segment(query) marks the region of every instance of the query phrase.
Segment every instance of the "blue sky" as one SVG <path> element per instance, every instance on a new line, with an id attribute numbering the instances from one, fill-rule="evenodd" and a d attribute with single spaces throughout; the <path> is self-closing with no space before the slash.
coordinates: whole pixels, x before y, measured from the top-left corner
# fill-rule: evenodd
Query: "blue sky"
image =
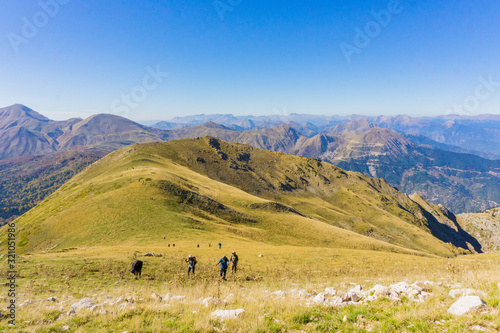
<path id="1" fill-rule="evenodd" d="M 377 1 L 336 0 L 322 1 L 201 0 L 193 2 L 173 0 L 139 1 L 54 0 L 26 1 L 0 0 L 0 107 L 20 102 L 53 119 L 88 116 L 97 113 L 121 114 L 135 120 L 164 119 L 193 114 L 230 113 L 237 115 L 267 115 L 292 113 L 390 115 L 405 114 L 416 116 L 456 113 L 470 115 L 500 112 L 500 1 L 425 0 Z"/>

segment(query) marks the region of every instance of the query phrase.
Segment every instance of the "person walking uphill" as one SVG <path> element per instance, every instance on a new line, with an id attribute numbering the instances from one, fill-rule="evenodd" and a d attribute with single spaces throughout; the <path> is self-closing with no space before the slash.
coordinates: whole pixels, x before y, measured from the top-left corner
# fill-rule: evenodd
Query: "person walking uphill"
<path id="1" fill-rule="evenodd" d="M 224 280 L 226 279 L 226 275 L 229 259 L 224 255 L 218 262 L 216 265 L 220 264 L 220 275 Z"/>
<path id="2" fill-rule="evenodd" d="M 237 254 L 233 251 L 230 259 L 231 265 L 231 269 L 232 273 L 236 273 L 237 269 L 238 259 L 239 261 Z"/>
<path id="3" fill-rule="evenodd" d="M 197 262 L 196 258 L 191 255 L 189 255 L 189 257 L 184 261 L 188 263 L 188 277 L 189 277 L 191 270 L 193 274 L 194 277 L 195 275 L 195 267 Z"/>
<path id="4" fill-rule="evenodd" d="M 134 274 L 136 279 L 140 278 L 141 277 L 141 273 L 143 265 L 143 262 L 139 260 L 135 260 L 132 265 L 131 273 L 133 273 Z"/>

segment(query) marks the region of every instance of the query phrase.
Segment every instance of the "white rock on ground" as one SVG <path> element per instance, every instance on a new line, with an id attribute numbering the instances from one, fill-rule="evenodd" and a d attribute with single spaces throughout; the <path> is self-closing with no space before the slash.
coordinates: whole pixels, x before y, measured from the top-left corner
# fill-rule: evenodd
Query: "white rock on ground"
<path id="1" fill-rule="evenodd" d="M 377 284 L 369 290 L 368 289 L 368 294 L 370 294 L 370 296 L 373 292 L 373 296 L 387 296 L 389 293 L 389 288 L 385 286 Z"/>
<path id="2" fill-rule="evenodd" d="M 471 326 L 470 329 L 472 331 L 487 332 L 488 330 L 487 328 L 479 325 L 473 325 L 475 326 Z"/>
<path id="3" fill-rule="evenodd" d="M 336 290 L 334 288 L 330 287 L 326 287 L 324 293 L 326 294 L 324 295 L 335 296 L 336 294 Z"/>
<path id="4" fill-rule="evenodd" d="M 231 293 L 227 295 L 224 300 L 226 302 L 231 303 L 236 301 L 236 296 L 233 294 Z"/>
<path id="5" fill-rule="evenodd" d="M 361 285 L 356 285 L 356 286 L 350 289 L 350 290 L 348 291 L 353 292 L 357 294 L 360 294 L 362 291 L 363 290 Z"/>
<path id="6" fill-rule="evenodd" d="M 211 318 L 216 320 L 220 320 L 222 321 L 232 319 L 243 318 L 247 312 L 243 309 L 237 309 L 235 310 L 217 310 L 211 313 Z"/>
<path id="7" fill-rule="evenodd" d="M 485 302 L 481 298 L 477 296 L 463 296 L 452 304 L 448 310 L 448 313 L 455 315 L 463 315 L 470 312 L 479 310 L 487 306 Z"/>
<path id="8" fill-rule="evenodd" d="M 484 292 L 473 289 L 453 289 L 449 291 L 449 296 L 453 298 L 454 298 L 457 296 L 477 296 L 485 298 L 487 296 Z"/>
<path id="9" fill-rule="evenodd" d="M 281 299 L 285 298 L 286 294 L 284 291 L 280 290 L 273 292 L 269 294 L 271 296 L 277 299 Z"/>
<path id="10" fill-rule="evenodd" d="M 396 293 L 397 295 L 398 296 L 407 292 L 407 291 L 410 287 L 410 285 L 408 283 L 404 282 L 399 282 L 389 287 L 390 291 Z"/>
<path id="11" fill-rule="evenodd" d="M 291 289 L 290 292 L 291 296 L 297 298 L 307 298 L 311 296 L 312 295 L 303 289 Z"/>
<path id="12" fill-rule="evenodd" d="M 313 297 L 313 303 L 318 304 L 324 303 L 325 299 L 325 293 L 323 292 L 320 293 Z"/>
<path id="13" fill-rule="evenodd" d="M 151 296 L 152 299 L 157 301 L 160 302 L 162 301 L 162 297 L 159 295 L 155 293 L 154 292 Z"/>
<path id="14" fill-rule="evenodd" d="M 326 304 L 333 307 L 341 307 L 347 305 L 346 303 L 343 303 L 342 297 L 338 296 L 334 296 L 326 302 L 324 303 Z"/>
<path id="15" fill-rule="evenodd" d="M 78 302 L 71 305 L 72 308 L 76 311 L 84 309 L 88 309 L 94 306 L 95 305 L 94 301 L 90 298 L 83 298 Z"/>
<path id="16" fill-rule="evenodd" d="M 215 305 L 226 301 L 222 300 L 221 300 L 217 298 L 213 297 L 207 297 L 202 300 L 202 304 L 206 307 L 208 307 L 212 305 Z"/>

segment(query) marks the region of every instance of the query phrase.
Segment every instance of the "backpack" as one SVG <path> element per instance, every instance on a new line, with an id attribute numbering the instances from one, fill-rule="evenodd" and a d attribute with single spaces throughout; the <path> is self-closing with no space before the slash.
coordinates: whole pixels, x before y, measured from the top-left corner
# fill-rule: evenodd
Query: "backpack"
<path id="1" fill-rule="evenodd" d="M 139 260 L 137 260 L 133 262 L 132 267 L 131 273 L 133 273 L 137 271 L 141 271 L 143 264 L 143 262 Z"/>

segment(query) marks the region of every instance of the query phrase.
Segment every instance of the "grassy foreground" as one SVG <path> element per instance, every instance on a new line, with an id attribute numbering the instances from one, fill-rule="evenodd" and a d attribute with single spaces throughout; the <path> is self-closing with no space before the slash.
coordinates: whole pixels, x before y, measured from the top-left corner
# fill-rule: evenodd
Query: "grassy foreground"
<path id="1" fill-rule="evenodd" d="M 17 309 L 17 325 L 9 328 L 5 315 L 0 321 L 0 331 L 16 332 L 253 332 L 470 332 L 479 327 L 495 333 L 500 329 L 499 307 L 500 293 L 498 289 L 500 254 L 465 256 L 453 259 L 371 251 L 267 245 L 226 239 L 222 241 L 223 247 L 219 250 L 214 240 L 210 249 L 207 244 L 179 243 L 174 248 L 90 247 L 23 255 L 18 259 L 17 304 L 26 303 Z M 341 308 L 307 304 L 299 298 L 274 299 L 269 293 L 281 290 L 303 289 L 313 295 L 333 286 L 339 293 L 347 291 L 354 284 L 361 284 L 365 290 L 376 284 L 389 285 L 403 280 L 412 283 L 419 280 L 433 280 L 432 296 L 422 304 L 403 298 L 396 303 L 384 298 L 362 305 L 353 305 Z M 447 313 L 447 309 L 454 301 L 447 293 L 456 284 L 486 292 L 485 301 L 492 309 L 484 313 L 456 317 Z M 240 270 L 235 276 L 228 272 L 228 281 L 221 281 L 217 276 L 216 260 L 224 254 L 228 256 L 235 249 L 240 257 Z M 72 304 L 88 296 L 98 304 L 108 303 L 100 311 L 80 310 L 74 316 L 66 315 Z M 217 309 L 239 309 L 246 309 L 246 317 L 221 322 L 213 319 L 209 315 Z M 186 266 L 181 260 L 189 254 L 195 255 L 198 260 L 196 279 L 187 279 Z M 143 278 L 136 281 L 130 273 L 130 264 L 136 256 L 144 261 Z M 200 300 L 209 297 L 224 299 L 228 302 L 203 304 Z M 170 292 L 174 299 L 159 301 L 151 297 L 154 292 L 164 298 Z M 143 257 L 146 252 L 162 253 L 162 257 Z M 1 297 L 2 315 L 8 300 Z M 2 285 L 2 296 L 7 295 L 7 287 Z M 1 267 L 7 267 L 4 257 L 0 262 Z M 129 301 L 116 302 L 121 297 Z M 55 301 L 46 300 L 55 296 Z M 6 278 L 3 268 L 2 279 Z"/>

